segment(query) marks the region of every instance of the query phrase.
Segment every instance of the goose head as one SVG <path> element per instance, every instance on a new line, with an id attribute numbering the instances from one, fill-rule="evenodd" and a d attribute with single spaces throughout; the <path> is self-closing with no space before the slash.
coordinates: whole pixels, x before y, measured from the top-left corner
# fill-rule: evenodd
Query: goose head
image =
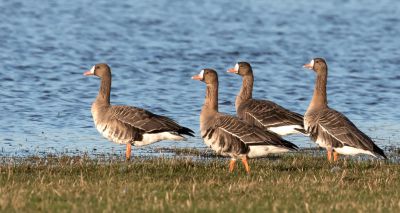
<path id="1" fill-rule="evenodd" d="M 213 83 L 218 82 L 218 76 L 216 71 L 212 69 L 202 69 L 199 74 L 192 77 L 193 80 L 198 80 L 206 83 L 207 84 L 215 84 Z"/>
<path id="2" fill-rule="evenodd" d="M 94 75 L 98 77 L 102 78 L 106 76 L 110 76 L 111 75 L 111 71 L 110 67 L 106 64 L 105 63 L 101 63 L 93 66 L 92 67 L 89 71 L 84 72 L 84 75 L 87 76 Z"/>
<path id="3" fill-rule="evenodd" d="M 252 73 L 252 69 L 251 65 L 247 62 L 238 62 L 234 67 L 227 70 L 228 73 L 233 73 L 237 74 L 241 76 L 251 75 Z"/>

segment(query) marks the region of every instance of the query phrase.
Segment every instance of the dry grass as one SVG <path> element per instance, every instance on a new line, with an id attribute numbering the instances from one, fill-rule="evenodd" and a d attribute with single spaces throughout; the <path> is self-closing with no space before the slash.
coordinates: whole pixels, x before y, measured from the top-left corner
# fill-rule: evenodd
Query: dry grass
<path id="1" fill-rule="evenodd" d="M 136 158 L 127 163 L 115 158 L 92 159 L 85 157 L 68 157 L 64 156 L 40 158 L 8 159 L 0 159 L 0 210 L 6 212 L 18 211 L 27 212 L 35 211 L 46 212 L 120 212 L 124 211 L 135 212 L 141 211 L 150 212 L 203 212 L 207 211 L 222 212 L 322 212 L 330 211 L 363 212 L 379 211 L 384 212 L 400 212 L 400 165 L 381 161 L 365 161 L 357 162 L 352 160 L 344 161 L 334 165 L 327 163 L 323 157 L 313 157 L 309 154 L 295 154 L 248 161 L 252 169 L 251 175 L 244 174 L 241 164 L 234 174 L 227 174 L 228 159 L 218 158 L 190 158 L 186 157 L 166 158 Z"/>

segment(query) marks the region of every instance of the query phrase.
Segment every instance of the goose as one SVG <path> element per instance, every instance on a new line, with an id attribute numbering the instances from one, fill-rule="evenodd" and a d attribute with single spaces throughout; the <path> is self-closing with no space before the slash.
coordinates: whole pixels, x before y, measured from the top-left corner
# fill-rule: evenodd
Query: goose
<path id="1" fill-rule="evenodd" d="M 326 148 L 327 152 L 327 157 L 330 162 L 332 161 L 332 153 L 333 155 L 333 161 L 337 161 L 339 157 L 339 154 L 346 155 L 351 155 L 364 154 L 371 155 L 375 157 L 382 157 L 387 159 L 382 149 L 381 149 L 365 134 L 361 131 L 343 114 L 329 107 L 328 104 L 326 90 L 328 71 L 328 67 L 325 60 L 322 58 L 314 58 L 309 63 L 304 65 L 303 67 L 314 71 L 317 76 L 316 78 L 314 92 L 310 103 L 304 117 L 304 125 L 306 130 L 310 135 L 311 139 L 317 143 L 321 147 Z"/>
<path id="2" fill-rule="evenodd" d="M 171 119 L 167 117 L 155 114 L 143 109 L 131 106 L 115 106 L 110 104 L 111 78 L 111 70 L 109 66 L 103 63 L 94 65 L 90 70 L 85 72 L 84 75 L 87 76 L 95 75 L 101 79 L 101 83 L 98 95 L 92 105 L 91 110 L 92 115 L 96 129 L 107 139 L 115 143 L 122 144 L 126 144 L 126 160 L 130 160 L 131 154 L 131 145 L 138 146 L 142 146 L 154 143 L 163 140 L 173 140 L 177 141 L 186 140 L 185 135 L 190 136 L 194 136 L 191 129 L 181 126 Z"/>
<path id="3" fill-rule="evenodd" d="M 233 172 L 236 160 L 241 159 L 247 173 L 251 172 L 247 160 L 249 158 L 262 157 L 272 153 L 280 153 L 290 151 L 295 151 L 299 148 L 294 144 L 281 138 L 277 135 L 273 133 L 264 131 L 258 127 L 250 125 L 236 117 L 218 112 L 218 76 L 215 70 L 211 69 L 203 69 L 199 74 L 192 77 L 192 79 L 201 81 L 206 83 L 206 94 L 205 101 L 200 114 L 200 127 L 201 135 L 206 145 L 212 148 L 217 154 L 231 158 L 228 171 Z"/>
<path id="4" fill-rule="evenodd" d="M 236 96 L 235 105 L 237 116 L 252 125 L 258 126 L 266 131 L 271 131 L 282 136 L 292 134 L 305 134 L 305 131 L 303 127 L 303 116 L 295 112 L 293 112 L 269 100 L 260 100 L 252 98 L 253 86 L 254 79 L 251 65 L 247 62 L 239 62 L 232 68 L 228 69 L 227 73 L 234 73 L 239 75 L 243 78 L 242 86 L 238 95 Z"/>

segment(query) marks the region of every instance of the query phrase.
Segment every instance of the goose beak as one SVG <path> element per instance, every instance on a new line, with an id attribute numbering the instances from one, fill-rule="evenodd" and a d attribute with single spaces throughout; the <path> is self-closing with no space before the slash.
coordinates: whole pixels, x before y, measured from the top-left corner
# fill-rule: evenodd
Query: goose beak
<path id="1" fill-rule="evenodd" d="M 304 63 L 303 68 L 313 69 L 313 66 L 310 64 L 305 64 Z"/>
<path id="2" fill-rule="evenodd" d="M 201 70 L 199 74 L 194 76 L 192 76 L 193 81 L 194 80 L 198 80 L 201 81 L 204 79 L 204 71 L 205 73 L 204 69 L 202 70 Z"/>
<path id="3" fill-rule="evenodd" d="M 84 74 L 85 76 L 94 75 L 95 71 L 95 66 L 91 66 L 93 67 L 88 71 L 84 72 Z"/>
<path id="4" fill-rule="evenodd" d="M 84 72 L 83 75 L 85 76 L 89 76 L 94 74 L 89 70 L 89 71 Z"/>
<path id="5" fill-rule="evenodd" d="M 193 80 L 197 80 L 201 81 L 202 79 L 203 78 L 199 75 L 195 75 L 191 77 Z"/>
<path id="6" fill-rule="evenodd" d="M 226 71 L 229 73 L 238 73 L 236 69 L 234 68 L 230 68 Z"/>

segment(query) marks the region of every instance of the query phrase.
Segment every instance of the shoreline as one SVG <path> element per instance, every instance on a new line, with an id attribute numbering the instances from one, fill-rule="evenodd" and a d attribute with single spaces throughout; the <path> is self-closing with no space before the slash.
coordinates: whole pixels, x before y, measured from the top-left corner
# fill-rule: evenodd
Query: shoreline
<path id="1" fill-rule="evenodd" d="M 218 156 L 213 150 L 205 147 L 201 148 L 181 147 L 154 147 L 156 148 L 145 149 L 145 151 L 141 150 L 133 149 L 132 156 L 134 158 L 186 158 L 201 159 L 229 159 L 229 157 Z M 27 159 L 35 159 L 56 158 L 65 157 L 76 158 L 87 158 L 93 160 L 98 160 L 105 161 L 110 160 L 125 161 L 124 151 L 122 150 L 118 152 L 108 153 L 98 153 L 86 151 L 65 153 L 61 152 L 57 153 L 44 153 L 21 156 L 2 155 L 0 154 L 0 163 L 6 159 L 22 160 Z M 273 154 L 257 159 L 267 159 L 288 156 L 300 156 L 304 155 L 312 157 L 326 157 L 326 150 L 318 147 L 310 147 L 306 148 L 302 147 L 296 152 L 292 152 L 277 154 Z M 388 157 L 388 162 L 395 163 L 400 163 L 400 147 L 388 146 L 382 148 Z M 382 159 L 372 157 L 374 156 L 364 155 L 348 156 L 340 155 L 340 158 L 357 161 L 367 161 L 380 160 L 385 161 Z"/>

